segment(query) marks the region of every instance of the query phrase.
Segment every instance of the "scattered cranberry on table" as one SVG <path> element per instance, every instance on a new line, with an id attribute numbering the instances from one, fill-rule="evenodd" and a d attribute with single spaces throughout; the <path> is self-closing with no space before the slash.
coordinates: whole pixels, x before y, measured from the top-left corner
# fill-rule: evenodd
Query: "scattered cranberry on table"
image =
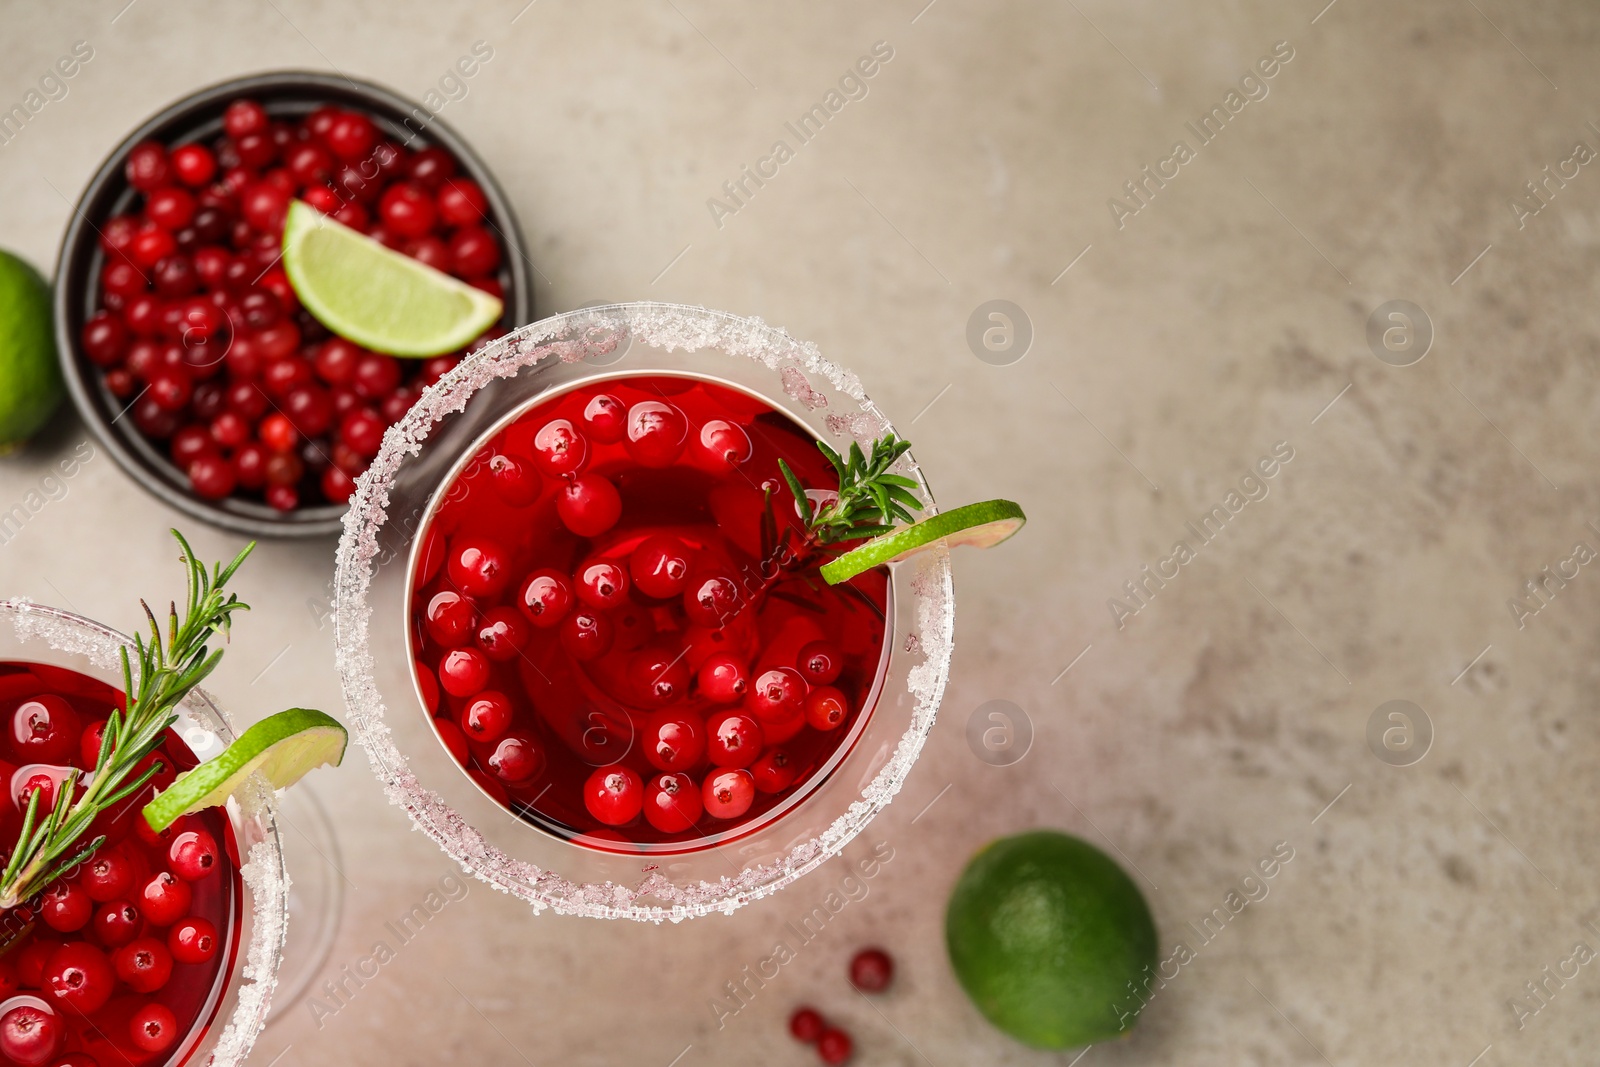
<path id="1" fill-rule="evenodd" d="M 881 992 L 890 985 L 893 975 L 893 960 L 882 948 L 872 947 L 860 951 L 850 960 L 849 971 L 850 982 L 858 989 L 870 993 Z"/>
<path id="2" fill-rule="evenodd" d="M 297 198 L 388 246 L 498 296 L 504 250 L 486 221 L 487 199 L 478 184 L 459 174 L 457 160 L 439 147 L 410 150 L 388 141 L 369 115 L 325 106 L 294 123 L 274 119 L 257 101 L 238 99 L 224 110 L 223 135 L 211 142 L 169 146 L 147 140 L 133 147 L 124 163 L 125 178 L 140 195 L 138 206 L 99 225 L 100 245 L 106 256 L 99 281 L 99 306 L 82 328 L 82 348 L 139 432 L 165 449 L 197 497 L 261 499 L 279 511 L 346 501 L 380 445 L 383 432 L 460 359 L 461 352 L 425 360 L 400 360 L 360 348 L 331 334 L 300 306 L 278 259 L 289 200 Z M 502 332 L 495 327 L 467 350 Z M 608 502 L 575 504 L 591 510 Z"/>

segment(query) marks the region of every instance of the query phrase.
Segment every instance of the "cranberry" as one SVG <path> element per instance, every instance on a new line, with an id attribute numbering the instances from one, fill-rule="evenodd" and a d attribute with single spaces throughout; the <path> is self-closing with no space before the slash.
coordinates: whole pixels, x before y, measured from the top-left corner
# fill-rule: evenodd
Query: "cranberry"
<path id="1" fill-rule="evenodd" d="M 352 380 L 352 384 L 357 394 L 366 399 L 382 397 L 392 393 L 399 385 L 401 375 L 399 363 L 392 357 L 368 353 L 357 362 Z"/>
<path id="2" fill-rule="evenodd" d="M 44 993 L 55 1005 L 85 1016 L 93 1014 L 106 1004 L 114 991 L 116 980 L 110 961 L 102 951 L 86 942 L 78 941 L 61 946 L 52 953 L 44 969 Z"/>
<path id="3" fill-rule="evenodd" d="M 844 661 L 842 649 L 832 641 L 818 639 L 803 646 L 797 656 L 796 665 L 804 679 L 812 685 L 833 683 L 843 670 Z"/>
<path id="4" fill-rule="evenodd" d="M 188 404 L 193 392 L 193 382 L 187 374 L 177 370 L 167 370 L 154 375 L 149 382 L 148 396 L 164 410 L 171 412 L 182 411 Z"/>
<path id="5" fill-rule="evenodd" d="M 435 384 L 458 365 L 460 356 L 452 354 L 447 354 L 426 359 L 422 365 L 422 372 L 418 379 L 418 383 L 424 386 Z"/>
<path id="6" fill-rule="evenodd" d="M 152 279 L 157 290 L 162 295 L 168 297 L 181 297 L 190 295 L 199 287 L 200 279 L 189 258 L 180 254 L 176 254 L 164 258 L 157 263 L 152 270 Z"/>
<path id="7" fill-rule="evenodd" d="M 609 826 L 620 826 L 629 823 L 640 814 L 644 801 L 644 787 L 638 774 L 626 766 L 616 764 L 596 769 L 589 777 L 583 789 L 585 805 L 590 814 L 598 821 Z"/>
<path id="8" fill-rule="evenodd" d="M 846 1032 L 836 1029 L 827 1029 L 818 1038 L 818 1054 L 823 1063 L 835 1067 L 849 1061 L 853 1054 L 853 1041 Z"/>
<path id="9" fill-rule="evenodd" d="M 382 195 L 379 204 L 379 213 L 386 227 L 392 231 L 405 237 L 417 238 L 425 235 L 433 229 L 436 219 L 436 213 L 433 200 L 421 186 L 406 181 L 389 186 Z"/>
<path id="10" fill-rule="evenodd" d="M 660 649 L 647 649 L 636 654 L 629 663 L 628 675 L 632 688 L 642 702 L 649 704 L 667 704 L 685 697 L 689 686 L 690 672 L 685 661 L 685 651 L 672 652 Z"/>
<path id="11" fill-rule="evenodd" d="M 701 427 L 697 440 L 700 449 L 708 459 L 712 468 L 724 473 L 731 471 L 751 457 L 753 449 L 749 436 L 740 426 L 723 420 L 711 420 Z"/>
<path id="12" fill-rule="evenodd" d="M 587 459 L 587 441 L 568 419 L 553 419 L 538 430 L 533 439 L 534 461 L 542 472 L 553 477 L 575 473 L 583 467 Z"/>
<path id="13" fill-rule="evenodd" d="M 461 728 L 470 740 L 487 743 L 497 741 L 509 730 L 513 715 L 512 705 L 506 695 L 497 691 L 487 690 L 480 693 L 468 703 L 461 713 Z"/>
<path id="14" fill-rule="evenodd" d="M 300 437 L 292 422 L 280 412 L 264 417 L 258 428 L 258 435 L 264 445 L 276 452 L 287 452 L 294 447 Z"/>
<path id="15" fill-rule="evenodd" d="M 425 626 L 430 637 L 440 645 L 448 647 L 459 645 L 466 639 L 475 618 L 475 610 L 471 601 L 452 590 L 442 590 L 434 595 L 428 603 L 425 613 Z"/>
<path id="16" fill-rule="evenodd" d="M 453 176 L 456 171 L 456 163 L 452 156 L 440 147 L 428 147 L 419 151 L 405 161 L 404 172 L 409 178 L 427 188 L 437 188 L 441 182 Z"/>
<path id="17" fill-rule="evenodd" d="M 168 848 L 168 858 L 172 872 L 186 881 L 195 882 L 207 877 L 216 869 L 219 860 L 217 843 L 212 835 L 205 830 L 195 829 L 182 832 L 174 836 Z"/>
<path id="18" fill-rule="evenodd" d="M 345 203 L 334 190 L 328 186 L 319 184 L 309 187 L 303 191 L 300 198 L 305 202 L 320 212 L 326 215 L 332 215 Z M 289 166 L 295 166 L 292 161 Z"/>
<path id="19" fill-rule="evenodd" d="M 235 331 L 262 331 L 278 323 L 283 317 L 283 309 L 277 296 L 270 290 L 260 287 L 253 287 L 241 294 L 238 303 L 238 315 L 233 324 Z"/>
<path id="20" fill-rule="evenodd" d="M 170 231 L 181 229 L 189 224 L 195 215 L 197 204 L 193 194 L 179 186 L 165 186 L 150 192 L 146 197 L 145 208 L 146 217 L 159 226 Z"/>
<path id="21" fill-rule="evenodd" d="M 112 259 L 103 267 L 101 279 L 102 286 L 107 293 L 127 297 L 131 297 L 145 290 L 146 278 L 134 263 L 124 259 Z M 135 235 L 133 240 L 137 240 L 139 235 Z M 132 243 L 130 240 L 130 256 Z"/>
<path id="22" fill-rule="evenodd" d="M 61 943 L 36 937 L 23 945 L 14 956 L 18 983 L 23 988 L 42 989 L 44 968 L 48 958 Z"/>
<path id="23" fill-rule="evenodd" d="M 652 714 L 643 731 L 643 754 L 652 765 L 661 770 L 671 772 L 690 770 L 699 763 L 706 750 L 706 730 L 695 713 L 675 710 L 663 710 Z"/>
<path id="24" fill-rule="evenodd" d="M 511 578 L 509 552 L 497 542 L 481 537 L 469 537 L 456 540 L 447 559 L 447 571 L 451 581 L 466 594 L 477 597 L 493 597 L 500 593 Z"/>
<path id="25" fill-rule="evenodd" d="M 567 577 L 552 569 L 542 569 L 533 572 L 523 582 L 518 593 L 517 604 L 524 615 L 537 627 L 547 628 L 557 626 L 572 608 L 576 599 Z"/>
<path id="26" fill-rule="evenodd" d="M 449 272 L 454 263 L 448 247 L 443 240 L 433 236 L 424 236 L 406 244 L 403 249 L 404 253 L 426 266 L 442 272 Z"/>
<path id="27" fill-rule="evenodd" d="M 19 763 L 67 764 L 77 748 L 82 728 L 80 717 L 66 700 L 54 694 L 42 694 L 19 703 L 11 715 L 10 748 Z"/>
<path id="28" fill-rule="evenodd" d="M 152 925 L 159 927 L 168 926 L 186 914 L 190 906 L 192 894 L 189 884 L 166 870 L 156 874 L 145 883 L 139 894 L 139 907 Z"/>
<path id="29" fill-rule="evenodd" d="M 469 697 L 482 690 L 488 682 L 490 671 L 489 661 L 478 650 L 461 648 L 448 651 L 440 660 L 438 670 L 440 684 L 447 693 L 459 697 Z"/>
<path id="30" fill-rule="evenodd" d="M 364 115 L 350 112 L 342 112 L 334 119 L 323 136 L 324 141 L 337 157 L 347 162 L 359 160 L 372 149 L 377 139 L 377 132 L 371 121 Z"/>
<path id="31" fill-rule="evenodd" d="M 123 945 L 130 941 L 141 932 L 141 920 L 139 910 L 127 900 L 113 900 L 102 905 L 95 913 L 93 920 L 93 933 L 102 944 L 112 947 Z"/>
<path id="32" fill-rule="evenodd" d="M 749 671 L 742 659 L 727 653 L 713 653 L 702 662 L 697 673 L 697 678 L 700 694 L 715 703 L 735 703 L 743 700 L 749 686 Z"/>
<path id="33" fill-rule="evenodd" d="M 503 782 L 514 785 L 532 780 L 543 770 L 545 763 L 544 753 L 535 741 L 525 736 L 513 735 L 502 739 L 485 762 L 493 773 Z"/>
<path id="34" fill-rule="evenodd" d="M 488 463 L 490 481 L 497 495 L 506 503 L 515 507 L 524 507 L 530 505 L 538 498 L 540 491 L 540 481 L 532 466 L 510 455 L 499 453 L 491 457 Z"/>
<path id="35" fill-rule="evenodd" d="M 326 390 L 314 384 L 307 384 L 291 390 L 284 396 L 283 411 L 299 432 L 309 438 L 320 437 L 328 431 L 333 419 L 333 410 L 331 398 Z M 306 368 L 304 373 L 308 378 L 311 373 L 308 363 L 303 360 L 296 360 L 294 365 Z M 276 366 L 284 365 L 291 361 L 280 361 Z"/>
<path id="36" fill-rule="evenodd" d="M 187 466 L 187 473 L 192 490 L 201 498 L 216 500 L 225 498 L 232 494 L 237 484 L 237 476 L 230 460 L 218 454 L 199 456 Z"/>
<path id="37" fill-rule="evenodd" d="M 626 431 L 626 407 L 620 399 L 609 394 L 600 393 L 591 398 L 585 406 L 582 420 L 585 432 L 602 443 L 613 444 L 620 442 Z"/>
<path id="38" fill-rule="evenodd" d="M 627 438 L 625 447 L 630 455 L 645 467 L 664 468 L 671 465 L 682 452 L 688 429 L 687 417 L 676 406 L 658 401 L 642 401 L 633 405 L 628 411 L 626 428 Z"/>
<path id="39" fill-rule="evenodd" d="M 629 571 L 637 588 L 647 596 L 664 599 L 680 595 L 688 581 L 691 551 L 681 540 L 670 535 L 653 535 L 640 543 L 629 557 Z"/>
<path id="40" fill-rule="evenodd" d="M 323 343 L 317 351 L 313 361 L 316 372 L 328 384 L 342 384 L 351 382 L 354 378 L 357 366 L 363 355 L 363 350 L 342 338 L 334 337 Z"/>
<path id="41" fill-rule="evenodd" d="M 752 713 L 762 722 L 774 722 L 789 718 L 802 711 L 808 688 L 798 671 L 785 667 L 769 669 L 755 679 L 750 696 L 746 702 Z"/>
<path id="42" fill-rule="evenodd" d="M 210 436 L 219 446 L 229 449 L 237 448 L 250 439 L 251 429 L 249 422 L 236 412 L 225 409 L 212 418 L 209 428 Z"/>
<path id="43" fill-rule="evenodd" d="M 74 932 L 86 926 L 92 917 L 94 908 L 89 896 L 79 884 L 58 880 L 41 895 L 38 906 L 40 916 L 48 927 L 61 932 Z"/>
<path id="44" fill-rule="evenodd" d="M 313 110 L 307 117 L 305 121 L 305 127 L 312 137 L 325 141 L 334 124 L 338 119 L 341 113 L 338 109 L 330 105 L 323 105 Z"/>
<path id="45" fill-rule="evenodd" d="M 151 1002 L 139 1007 L 129 1019 L 128 1029 L 131 1042 L 141 1050 L 148 1053 L 158 1053 L 169 1047 L 179 1037 L 177 1020 L 173 1012 L 159 1002 Z"/>
<path id="46" fill-rule="evenodd" d="M 270 454 L 266 448 L 258 443 L 250 442 L 242 446 L 235 452 L 232 461 L 237 484 L 248 489 L 259 489 L 266 483 L 266 467 Z"/>
<path id="47" fill-rule="evenodd" d="M 417 394 L 408 389 L 402 387 L 383 399 L 380 404 L 380 415 L 387 424 L 394 424 L 402 419 L 414 401 Z"/>
<path id="48" fill-rule="evenodd" d="M 804 704 L 804 712 L 807 723 L 819 731 L 831 731 L 843 723 L 849 714 L 849 704 L 843 693 L 837 688 L 830 686 L 820 686 L 807 695 Z"/>
<path id="49" fill-rule="evenodd" d="M 164 987 L 171 975 L 174 960 L 164 942 L 152 937 L 141 937 L 118 949 L 111 958 L 117 977 L 137 993 L 152 993 Z"/>
<path id="50" fill-rule="evenodd" d="M 134 872 L 132 864 L 126 855 L 115 849 L 101 849 L 86 865 L 81 876 L 81 884 L 87 896 L 95 902 L 104 903 L 124 896 L 133 886 Z M 89 737 L 89 731 L 85 731 L 85 737 Z M 94 761 L 86 761 L 93 767 Z M 98 722 L 96 726 L 104 726 Z"/>
<path id="51" fill-rule="evenodd" d="M 782 748 L 771 748 L 752 764 L 750 768 L 755 788 L 762 793 L 777 794 L 787 790 L 795 781 L 800 770 L 791 757 Z"/>
<path id="52" fill-rule="evenodd" d="M 279 511 L 286 512 L 295 510 L 299 505 L 299 494 L 296 488 L 290 484 L 269 484 L 264 493 L 264 498 L 267 504 Z"/>
<path id="53" fill-rule="evenodd" d="M 85 353 L 92 362 L 101 367 L 115 366 L 122 358 L 128 345 L 128 332 L 122 320 L 103 310 L 96 313 L 86 321 L 81 337 Z"/>
<path id="54" fill-rule="evenodd" d="M 151 268 L 162 259 L 173 254 L 177 249 L 175 239 L 166 230 L 151 226 L 142 229 L 135 235 L 129 247 L 129 255 L 135 264 L 146 269 Z"/>
<path id="55" fill-rule="evenodd" d="M 745 814 L 753 803 L 755 792 L 752 776 L 749 771 L 741 768 L 719 770 L 708 775 L 703 783 L 702 796 L 705 811 L 714 818 L 727 820 L 737 818 Z"/>
<path id="56" fill-rule="evenodd" d="M 474 224 L 458 228 L 449 241 L 449 250 L 454 266 L 454 273 L 463 277 L 478 277 L 490 274 L 500 265 L 501 257 L 499 244 L 487 230 Z"/>
<path id="57" fill-rule="evenodd" d="M 132 412 L 132 417 L 136 425 L 145 436 L 160 440 L 168 438 L 178 427 L 177 417 L 170 411 L 164 408 L 151 396 L 145 394 L 135 402 Z"/>
<path id="58" fill-rule="evenodd" d="M 465 735 L 455 723 L 446 718 L 434 718 L 434 726 L 441 740 L 456 762 L 464 766 L 468 763 L 470 754 Z M 432 703 L 437 704 L 437 683 L 432 683 Z M 417 675 L 418 679 L 431 678 L 428 674 L 422 673 Z"/>
<path id="59" fill-rule="evenodd" d="M 302 142 L 289 148 L 284 157 L 286 167 L 300 185 L 314 188 L 331 193 L 323 184 L 333 175 L 334 159 L 324 147 L 313 142 Z"/>
<path id="60" fill-rule="evenodd" d="M 493 661 L 507 661 L 516 657 L 528 640 L 528 624 L 512 607 L 498 606 L 486 612 L 474 635 L 475 644 Z"/>
<path id="61" fill-rule="evenodd" d="M 709 627 L 720 627 L 735 615 L 742 604 L 742 598 L 737 581 L 731 575 L 715 570 L 709 570 L 692 575 L 684 590 L 683 605 L 685 613 L 691 623 Z"/>
<path id="62" fill-rule="evenodd" d="M 488 206 L 487 198 L 477 183 L 467 178 L 455 178 L 445 182 L 440 188 L 437 197 L 438 214 L 444 223 L 451 226 L 466 226 L 478 224 L 485 218 Z"/>
<path id="63" fill-rule="evenodd" d="M 138 219 L 129 215 L 117 215 L 108 220 L 100 230 L 99 245 L 108 256 L 125 255 L 129 244 L 139 228 Z"/>
<path id="64" fill-rule="evenodd" d="M 761 727 L 754 718 L 738 710 L 730 709 L 712 714 L 706 721 L 707 741 L 706 748 L 711 764 L 724 768 L 747 768 L 759 755 L 764 744 Z M 709 801 L 706 808 L 711 809 Z"/>
<path id="65" fill-rule="evenodd" d="M 216 174 L 216 160 L 212 153 L 200 144 L 187 144 L 175 148 L 170 155 L 170 163 L 178 180 L 193 188 L 197 188 L 207 185 Z"/>
<path id="66" fill-rule="evenodd" d="M 133 395 L 136 382 L 131 373 L 124 368 L 115 368 L 106 372 L 105 379 L 107 390 L 120 399 L 125 399 Z"/>
<path id="67" fill-rule="evenodd" d="M 561 623 L 559 638 L 562 647 L 572 659 L 582 662 L 594 661 L 611 649 L 614 639 L 614 628 L 608 617 L 586 608 L 570 613 Z"/>
<path id="68" fill-rule="evenodd" d="M 565 526 L 574 533 L 586 537 L 595 537 L 611 528 L 620 517 L 622 508 L 621 498 L 613 484 L 603 476 L 590 471 L 576 476 L 563 484 L 556 498 L 557 513 Z"/>
<path id="69" fill-rule="evenodd" d="M 340 504 L 346 503 L 353 494 L 356 486 L 352 476 L 336 466 L 330 465 L 320 474 L 319 483 L 323 494 L 331 503 Z"/>
<path id="70" fill-rule="evenodd" d="M 574 576 L 575 593 L 581 601 L 601 610 L 611 610 L 628 600 L 629 579 L 627 571 L 615 563 L 607 560 L 598 560 L 581 564 Z"/>
<path id="71" fill-rule="evenodd" d="M 223 120 L 223 127 L 229 137 L 236 139 L 249 134 L 266 132 L 269 126 L 269 118 L 264 108 L 257 101 L 241 98 L 231 102 L 224 111 Z"/>
<path id="72" fill-rule="evenodd" d="M 849 977 L 851 982 L 857 989 L 871 993 L 884 991 L 891 983 L 894 969 L 891 957 L 882 948 L 870 947 L 857 952 L 849 963 Z"/>
<path id="73" fill-rule="evenodd" d="M 171 927 L 168 934 L 167 945 L 175 961 L 182 963 L 201 963 L 209 961 L 216 953 L 218 946 L 216 929 L 210 921 L 200 917 L 188 917 Z"/>
<path id="74" fill-rule="evenodd" d="M 145 141 L 134 146 L 130 151 L 124 166 L 125 176 L 130 185 L 141 192 L 147 193 L 168 183 L 172 174 L 166 149 L 157 142 Z"/>
<path id="75" fill-rule="evenodd" d="M 704 810 L 700 789 L 688 775 L 680 773 L 664 773 L 653 777 L 646 787 L 643 808 L 646 819 L 654 828 L 664 833 L 680 833 L 693 826 Z"/>
<path id="76" fill-rule="evenodd" d="M 825 1023 L 820 1013 L 809 1007 L 802 1007 L 795 1010 L 789 1021 L 789 1030 L 796 1039 L 805 1043 L 812 1043 L 817 1041 L 825 1029 Z"/>
<path id="77" fill-rule="evenodd" d="M 289 195 L 275 185 L 265 182 L 257 182 L 244 189 L 241 198 L 241 211 L 246 221 L 257 230 L 274 235 L 281 233 L 288 209 Z"/>
<path id="78" fill-rule="evenodd" d="M 63 1048 L 67 1036 L 63 1018 L 42 1003 L 24 1002 L 0 1015 L 0 1054 L 21 1067 L 42 1067 Z"/>

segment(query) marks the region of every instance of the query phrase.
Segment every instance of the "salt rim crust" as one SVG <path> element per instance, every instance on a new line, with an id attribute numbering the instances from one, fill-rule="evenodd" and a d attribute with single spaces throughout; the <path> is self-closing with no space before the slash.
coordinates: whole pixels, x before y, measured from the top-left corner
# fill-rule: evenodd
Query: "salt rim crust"
<path id="1" fill-rule="evenodd" d="M 947 680 L 953 644 L 954 605 L 948 550 L 939 547 L 922 555 L 913 584 L 923 661 L 909 670 L 907 685 L 915 700 L 911 721 L 892 754 L 858 799 L 821 834 L 794 847 L 779 863 L 751 865 L 735 876 L 680 886 L 656 871 L 631 887 L 612 882 L 576 883 L 495 848 L 438 795 L 415 779 L 385 720 L 386 707 L 376 685 L 368 637 L 372 608 L 367 599 L 394 478 L 408 457 L 416 456 L 438 421 L 461 410 L 480 388 L 552 356 L 566 364 L 611 352 L 636 339 L 669 352 L 711 349 L 749 358 L 776 372 L 789 397 L 815 411 L 828 405 L 828 396 L 813 390 L 806 375 L 816 374 L 857 405 L 855 413 L 830 412 L 824 419 L 830 431 L 869 440 L 893 428 L 863 391 L 857 377 L 823 357 L 818 348 L 762 321 L 687 305 L 631 302 L 583 309 L 522 327 L 468 357 L 426 391 L 405 416 L 386 431 L 382 447 L 353 493 L 337 554 L 335 615 L 336 663 L 356 733 L 390 799 L 467 872 L 495 888 L 557 913 L 674 923 L 714 912 L 726 913 L 776 892 L 838 853 L 896 796 L 930 733 Z M 909 453 L 896 469 L 915 479 L 932 501 L 921 471 Z M 673 902 L 666 907 L 638 902 L 646 894 Z"/>
<path id="2" fill-rule="evenodd" d="M 264 1025 L 276 983 L 287 931 L 289 879 L 276 826 L 275 794 L 267 780 L 255 775 L 242 787 L 229 807 L 236 824 L 257 823 L 266 829 L 265 837 L 251 844 L 240 874 L 251 893 L 251 934 L 240 982 L 234 991 L 236 1003 L 213 1048 L 192 1061 L 195 1067 L 236 1067 L 244 1061 Z M 28 598 L 0 599 L 0 616 L 10 616 L 15 633 L 21 641 L 42 640 L 53 650 L 83 656 L 100 669 L 121 670 L 120 648 L 132 646 L 131 639 L 111 629 L 59 609 L 36 604 Z M 196 687 L 180 706 L 196 719 L 222 727 L 218 733 L 230 741 L 234 735 L 231 721 L 210 694 Z M 135 685 L 138 679 L 136 662 L 132 662 Z"/>

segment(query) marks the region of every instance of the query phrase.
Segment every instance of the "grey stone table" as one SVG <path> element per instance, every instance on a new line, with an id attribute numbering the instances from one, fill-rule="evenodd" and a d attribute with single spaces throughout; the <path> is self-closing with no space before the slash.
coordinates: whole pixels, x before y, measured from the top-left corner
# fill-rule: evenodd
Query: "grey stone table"
<path id="1" fill-rule="evenodd" d="M 6 5 L 0 107 L 23 103 L 59 57 L 84 40 L 94 56 L 0 146 L 3 241 L 48 268 L 72 201 L 101 157 L 137 120 L 195 87 L 254 69 L 338 69 L 425 99 L 477 145 L 511 192 L 535 253 L 541 308 L 658 297 L 764 316 L 849 365 L 912 439 L 943 500 L 1023 500 L 1033 521 L 1005 550 L 958 558 L 958 650 L 940 724 L 900 799 L 850 851 L 893 850 L 801 953 L 741 1005 L 725 991 L 850 873 L 838 862 L 737 916 L 658 928 L 539 916 L 473 882 L 362 986 L 290 1005 L 259 1045 L 258 1063 L 814 1063 L 782 1030 L 787 1010 L 807 999 L 849 1024 L 865 1064 L 1068 1063 L 1009 1043 L 970 1008 L 943 962 L 941 907 L 965 855 L 997 833 L 1056 826 L 1100 842 L 1142 880 L 1173 961 L 1132 1038 L 1088 1052 L 1087 1064 L 1592 1063 L 1600 971 L 1575 962 L 1575 945 L 1597 946 L 1595 639 L 1600 620 L 1595 415 L 1600 409 L 1595 269 L 1600 257 L 1600 80 L 1593 61 L 1600 11 L 1575 0 L 1133 2 L 806 4 L 765 11 L 713 0 L 209 5 L 148 0 Z M 64 483 L 44 479 L 85 434 L 71 419 L 0 468 L 0 510 L 32 500 L 0 543 L 0 588 L 131 627 L 135 599 L 177 579 L 165 530 L 176 518 L 98 455 Z M 294 702 L 342 709 L 323 608 L 332 544 L 264 544 L 241 589 L 254 606 L 214 687 L 245 720 Z M 314 785 L 336 814 L 346 892 L 342 925 L 320 981 L 340 981 L 452 868 L 383 798 L 359 755 Z M 896 953 L 903 977 L 880 1002 L 856 998 L 841 977 L 849 953 L 870 940 Z M 1001 700 L 1032 747 L 982 761 L 966 741 L 969 718 Z M 469 80 L 450 71 L 481 40 L 493 53 Z M 191 528 L 205 554 L 231 554 L 237 538 Z M 1273 851 L 1292 856 L 1270 880 L 1246 880 Z M 1015 304 L 1008 322 L 977 315 L 991 299 Z"/>

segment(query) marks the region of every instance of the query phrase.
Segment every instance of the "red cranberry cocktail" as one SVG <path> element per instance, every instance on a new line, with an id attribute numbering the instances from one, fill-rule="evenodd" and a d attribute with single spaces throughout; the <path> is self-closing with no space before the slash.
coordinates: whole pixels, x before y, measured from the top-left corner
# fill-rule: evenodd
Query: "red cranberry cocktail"
<path id="1" fill-rule="evenodd" d="M 143 804 L 198 760 L 175 730 L 169 730 L 161 746 L 146 759 L 161 765 L 148 785 L 99 816 L 91 833 L 107 838 L 102 848 L 35 898 L 0 916 L 0 942 L 8 946 L 0 957 L 0 1062 L 25 1067 L 47 1064 L 80 1067 L 175 1065 L 188 1061 L 213 1023 L 238 955 L 242 917 L 239 847 L 227 815 L 209 808 L 156 835 L 138 814 Z M 0 840 L 16 841 L 31 793 L 38 792 L 44 811 L 74 771 L 93 771 L 107 717 L 126 705 L 122 694 L 110 685 L 62 666 L 0 659 L 0 782 L 8 790 L 0 803 Z"/>
<path id="2" fill-rule="evenodd" d="M 834 587 L 815 574 L 826 550 L 807 539 L 778 460 L 785 461 L 813 500 L 823 500 L 838 480 L 810 430 L 753 392 L 709 378 L 673 372 L 600 376 L 539 399 L 504 421 L 464 457 L 431 504 L 411 561 L 408 632 L 418 689 L 441 742 L 484 792 L 534 826 L 592 847 L 615 851 L 684 852 L 740 837 L 792 810 L 841 763 L 873 709 L 886 657 L 890 583 L 882 567 Z"/>

